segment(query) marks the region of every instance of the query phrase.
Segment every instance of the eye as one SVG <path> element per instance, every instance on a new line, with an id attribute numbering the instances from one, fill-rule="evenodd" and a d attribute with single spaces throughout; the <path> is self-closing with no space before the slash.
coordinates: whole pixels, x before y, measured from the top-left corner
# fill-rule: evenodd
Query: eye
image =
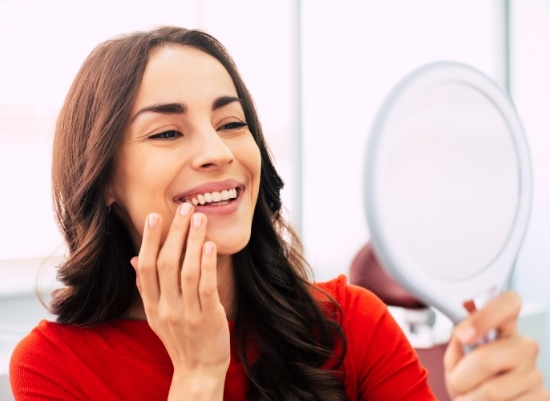
<path id="1" fill-rule="evenodd" d="M 155 134 L 148 137 L 149 139 L 158 140 L 173 140 L 183 136 L 182 133 L 179 132 L 175 130 L 169 130 L 159 133 Z"/>
<path id="2" fill-rule="evenodd" d="M 237 130 L 244 127 L 246 127 L 249 125 L 245 122 L 241 121 L 234 121 L 225 124 L 219 127 L 218 130 Z"/>

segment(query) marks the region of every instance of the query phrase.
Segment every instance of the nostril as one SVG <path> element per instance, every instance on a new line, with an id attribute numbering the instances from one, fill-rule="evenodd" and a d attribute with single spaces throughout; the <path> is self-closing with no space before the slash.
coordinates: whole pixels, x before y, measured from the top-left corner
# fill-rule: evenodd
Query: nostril
<path id="1" fill-rule="evenodd" d="M 200 166 L 205 169 L 210 168 L 218 168 L 230 165 L 234 162 L 234 159 L 232 158 L 230 159 L 228 159 L 225 163 L 223 162 L 217 162 L 219 163 L 213 162 L 204 163 Z"/>

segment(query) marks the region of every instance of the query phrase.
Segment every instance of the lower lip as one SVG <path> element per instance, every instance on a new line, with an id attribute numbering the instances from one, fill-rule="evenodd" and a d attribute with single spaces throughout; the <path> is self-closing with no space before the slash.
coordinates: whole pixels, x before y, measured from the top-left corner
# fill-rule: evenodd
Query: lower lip
<path id="1" fill-rule="evenodd" d="M 203 213 L 207 215 L 228 215 L 234 213 L 238 208 L 242 198 L 242 192 L 239 192 L 238 197 L 232 200 L 225 204 L 219 205 L 203 205 L 199 204 L 195 206 L 195 211 Z"/>

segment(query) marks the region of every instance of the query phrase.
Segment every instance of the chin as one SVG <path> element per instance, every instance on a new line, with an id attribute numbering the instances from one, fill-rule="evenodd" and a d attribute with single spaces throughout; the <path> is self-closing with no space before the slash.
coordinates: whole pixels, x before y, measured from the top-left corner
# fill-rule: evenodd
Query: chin
<path id="1" fill-rule="evenodd" d="M 250 239 L 250 233 L 247 235 L 230 235 L 232 234 L 207 236 L 207 240 L 211 241 L 215 243 L 217 248 L 217 255 L 233 255 L 237 253 L 243 249 L 248 243 Z"/>

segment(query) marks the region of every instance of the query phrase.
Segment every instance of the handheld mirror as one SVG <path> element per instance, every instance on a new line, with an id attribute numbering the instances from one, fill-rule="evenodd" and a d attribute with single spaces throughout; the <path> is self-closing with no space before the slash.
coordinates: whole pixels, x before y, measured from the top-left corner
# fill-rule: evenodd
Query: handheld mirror
<path id="1" fill-rule="evenodd" d="M 389 94 L 375 118 L 367 145 L 364 182 L 364 201 L 373 249 L 382 264 L 399 283 L 421 301 L 438 309 L 456 323 L 468 315 L 462 303 L 475 299 L 477 306 L 507 287 L 528 222 L 531 197 L 531 174 L 528 148 L 521 124 L 512 103 L 496 84 L 480 72 L 468 66 L 452 62 L 438 62 L 421 67 L 404 78 Z"/>

